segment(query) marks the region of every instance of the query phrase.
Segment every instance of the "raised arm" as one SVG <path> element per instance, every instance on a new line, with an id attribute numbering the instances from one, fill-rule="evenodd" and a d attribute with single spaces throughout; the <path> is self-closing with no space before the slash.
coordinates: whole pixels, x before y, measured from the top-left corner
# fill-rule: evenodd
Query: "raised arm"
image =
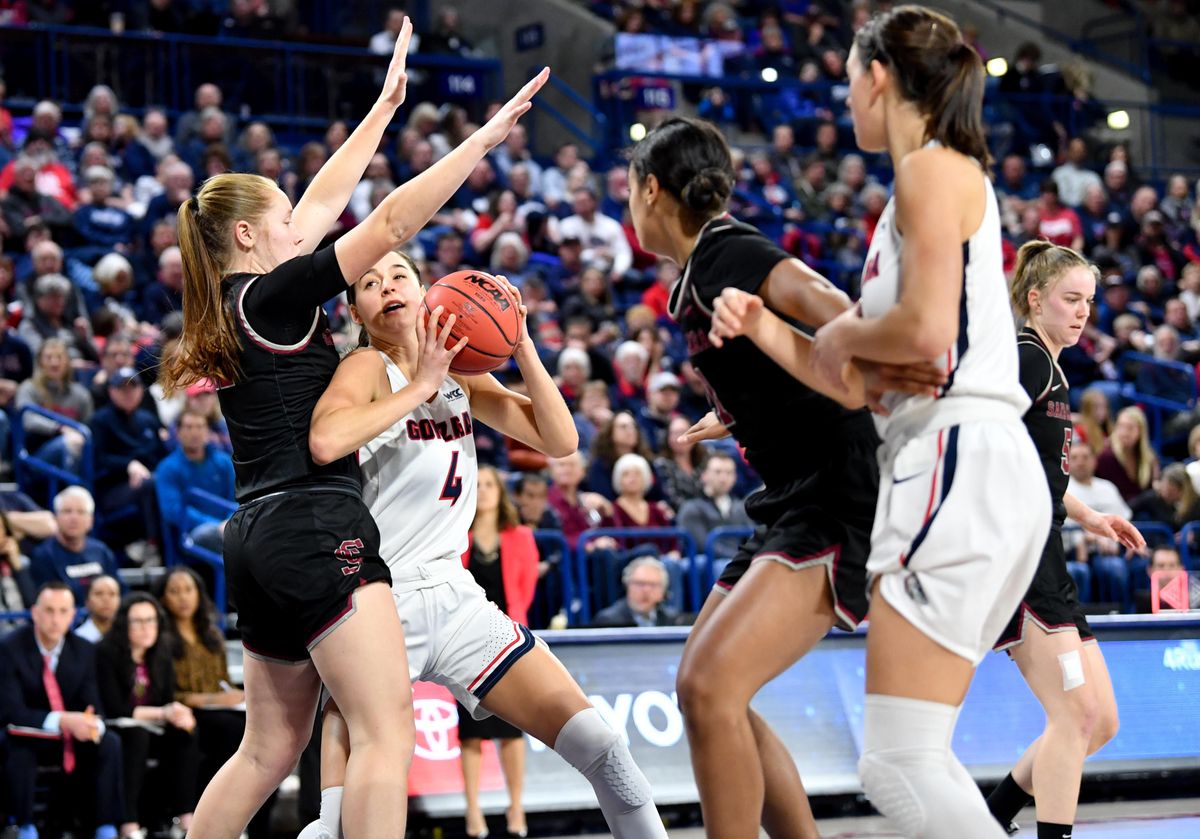
<path id="1" fill-rule="evenodd" d="M 406 60 L 412 33 L 412 22 L 406 17 L 401 29 L 379 98 L 341 147 L 337 150 L 316 175 L 293 211 L 293 227 L 297 234 L 303 236 L 301 251 L 306 253 L 314 251 L 345 209 L 371 158 L 377 152 L 381 140 L 397 109 L 405 100 L 407 79 Z"/>
<path id="2" fill-rule="evenodd" d="M 441 328 L 427 340 L 422 317 L 417 318 L 418 338 L 422 353 L 418 368 L 409 384 L 395 392 L 391 391 L 383 360 L 378 351 L 370 349 L 353 352 L 340 363 L 330 384 L 315 407 L 310 427 L 309 446 L 313 461 L 323 465 L 354 452 L 383 433 L 433 395 L 444 380 L 451 360 L 466 342 L 465 338 L 449 349 L 445 345 L 455 319 L 452 314 Z M 436 323 L 441 314 L 441 306 L 434 309 L 432 323 Z"/>
<path id="3" fill-rule="evenodd" d="M 549 68 L 545 68 L 504 105 L 489 122 L 427 170 L 390 193 L 364 221 L 339 239 L 334 245 L 340 267 L 348 282 L 360 276 L 385 254 L 414 236 L 453 195 L 481 159 L 493 148 L 503 141 L 518 119 L 532 107 L 531 100 L 549 77 Z"/>

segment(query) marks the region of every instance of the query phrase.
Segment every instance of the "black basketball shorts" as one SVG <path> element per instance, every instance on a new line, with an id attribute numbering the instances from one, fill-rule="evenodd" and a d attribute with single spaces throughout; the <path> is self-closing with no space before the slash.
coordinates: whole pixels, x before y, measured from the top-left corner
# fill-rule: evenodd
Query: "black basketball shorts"
<path id="1" fill-rule="evenodd" d="M 1094 634 L 1083 612 L 1075 583 L 1067 570 L 1065 550 L 1060 527 L 1054 526 L 1051 530 L 1030 588 L 993 649 L 1003 652 L 1023 642 L 1026 624 L 1031 621 L 1047 633 L 1077 630 L 1082 641 L 1094 640 Z"/>
<path id="2" fill-rule="evenodd" d="M 354 612 L 353 594 L 359 587 L 374 582 L 392 583 L 389 570 L 379 554 L 380 538 L 376 524 L 361 498 L 351 492 L 334 488 L 316 488 L 278 492 L 239 506 L 225 528 L 224 555 L 230 599 L 238 610 L 238 626 L 247 652 L 265 660 L 292 663 L 307 660 L 311 649 Z"/>
<path id="3" fill-rule="evenodd" d="M 719 576 L 715 589 L 730 592 L 755 561 L 774 561 L 795 570 L 823 564 L 829 576 L 837 625 L 851 631 L 866 618 L 868 607 L 866 573 L 879 484 L 879 473 L 876 452 L 879 441 L 870 434 L 839 444 L 845 450 L 818 473 L 757 491 L 746 500 L 746 512 L 758 524 L 755 533 L 743 544 Z"/>

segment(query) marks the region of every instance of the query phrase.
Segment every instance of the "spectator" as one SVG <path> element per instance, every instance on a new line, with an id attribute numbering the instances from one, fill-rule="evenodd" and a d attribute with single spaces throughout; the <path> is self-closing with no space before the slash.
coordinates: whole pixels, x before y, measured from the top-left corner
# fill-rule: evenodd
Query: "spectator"
<path id="1" fill-rule="evenodd" d="M 590 361 L 586 352 L 576 347 L 566 347 L 559 354 L 557 360 L 557 383 L 559 390 L 569 407 L 575 411 L 578 407 L 578 400 L 582 394 L 583 389 L 590 377 Z"/>
<path id="2" fill-rule="evenodd" d="M 660 258 L 655 267 L 654 283 L 642 294 L 641 303 L 651 308 L 657 319 L 663 320 L 669 317 L 669 298 L 670 292 L 680 275 L 680 268 L 674 261 L 664 258 Z"/>
<path id="3" fill-rule="evenodd" d="M 10 235 L 17 240 L 25 238 L 31 227 L 37 224 L 44 224 L 62 238 L 71 232 L 72 220 L 70 209 L 55 197 L 41 193 L 35 186 L 38 168 L 36 161 L 27 155 L 23 154 L 10 164 L 12 173 L 11 183 L 7 187 L 7 193 L 0 201 L 0 216 Z"/>
<path id="4" fill-rule="evenodd" d="M 1053 170 L 1051 176 L 1057 185 L 1061 201 L 1071 207 L 1078 207 L 1083 201 L 1086 190 L 1092 186 L 1101 186 L 1102 182 L 1099 176 L 1093 171 L 1087 168 L 1088 150 L 1085 140 L 1076 136 L 1068 142 L 1065 162 Z"/>
<path id="5" fill-rule="evenodd" d="M 612 389 L 614 406 L 633 412 L 638 411 L 645 402 L 645 389 L 647 376 L 649 371 L 650 355 L 646 347 L 635 341 L 625 341 L 618 346 L 614 356 L 616 364 L 614 370 L 616 381 Z"/>
<path id="6" fill-rule="evenodd" d="M 744 501 L 731 495 L 737 479 L 736 464 L 733 457 L 725 453 L 715 452 L 708 456 L 701 474 L 702 496 L 686 500 L 679 509 L 677 517 L 678 526 L 690 532 L 698 552 L 703 552 L 709 533 L 717 527 L 754 525 L 745 510 Z M 716 542 L 710 561 L 731 558 L 737 551 L 742 539 L 727 537 Z"/>
<path id="7" fill-rule="evenodd" d="M 613 418 L 608 387 L 604 382 L 597 380 L 589 380 L 582 385 L 575 403 L 574 419 L 579 438 L 579 450 L 590 450 L 593 441 L 600 428 Z M 569 351 L 584 353 L 576 347 L 569 347 L 563 350 L 564 355 Z"/>
<path id="8" fill-rule="evenodd" d="M 159 463 L 154 473 L 154 483 L 163 520 L 180 537 L 209 522 L 191 515 L 184 502 L 188 489 L 197 489 L 230 501 L 234 501 L 234 470 L 231 458 L 213 443 L 207 417 L 197 411 L 186 409 L 178 416 L 177 427 L 178 446 Z"/>
<path id="9" fill-rule="evenodd" d="M 585 245 L 582 255 L 583 261 L 603 264 L 612 282 L 619 282 L 629 270 L 632 264 L 632 251 L 619 220 L 597 213 L 597 201 L 595 193 L 589 188 L 581 188 L 573 192 L 574 214 L 564 219 L 560 224 L 561 237 L 576 237 Z"/>
<path id="10" fill-rule="evenodd" d="M 197 738 L 201 752 L 198 777 L 198 789 L 203 789 L 215 773 L 237 749 L 245 730 L 244 691 L 231 687 L 224 638 L 216 624 L 215 608 L 199 576 L 188 566 L 176 566 L 167 573 L 160 599 L 167 621 L 164 631 L 170 635 L 175 679 L 175 699 L 192 710 L 196 723 Z M 274 800 L 273 795 L 251 822 L 248 832 L 252 837 L 266 836 Z"/>
<path id="11" fill-rule="evenodd" d="M 144 176 L 153 176 L 158 164 L 168 155 L 174 152 L 174 142 L 168 132 L 168 121 L 165 112 L 159 108 L 150 108 L 144 113 L 140 130 L 132 143 L 126 148 L 123 156 L 125 171 L 130 181 L 134 181 Z"/>
<path id="12" fill-rule="evenodd" d="M 124 367 L 132 367 L 134 363 L 134 354 L 132 342 L 124 334 L 113 334 L 106 340 L 101 357 L 100 367 L 95 373 L 90 384 L 90 392 L 93 404 L 99 408 L 109 404 L 108 385 L 118 370 Z"/>
<path id="13" fill-rule="evenodd" d="M 95 264 L 93 271 L 98 293 L 101 299 L 95 314 L 111 313 L 116 323 L 114 331 L 128 330 L 133 332 L 138 326 L 138 320 L 128 305 L 135 280 L 133 267 L 129 260 L 118 253 L 108 253 Z M 111 333 L 106 340 L 111 339 Z"/>
<path id="14" fill-rule="evenodd" d="M 0 640 L 0 718 L 5 724 L 22 728 L 33 736 L 9 735 L 5 764 L 9 815 L 18 826 L 20 839 L 37 839 L 34 810 L 38 766 L 62 767 L 72 792 L 59 798 L 57 815 L 76 818 L 95 828 L 95 839 L 116 839 L 121 815 L 121 746 L 115 734 L 107 731 L 103 719 L 104 711 L 98 687 L 95 649 L 91 643 L 70 634 L 76 611 L 71 587 L 62 582 L 51 582 L 41 586 L 32 609 L 32 624 L 15 630 Z"/>
<path id="15" fill-rule="evenodd" d="M 553 459 L 549 462 L 552 484 L 547 493 L 548 503 L 560 518 L 563 534 L 571 550 L 575 550 L 582 532 L 599 524 L 603 512 L 611 509 L 611 502 L 597 493 L 580 491 L 587 467 L 583 453 L 577 452 L 562 458 Z M 587 545 L 588 550 L 592 550 L 602 541 L 605 547 L 615 547 L 615 541 L 606 537 L 602 539 L 590 541 Z"/>
<path id="16" fill-rule="evenodd" d="M 142 222 L 142 230 L 147 236 L 157 221 L 164 218 L 176 218 L 180 206 L 191 197 L 195 185 L 192 167 L 180 160 L 168 158 L 167 162 L 162 169 L 162 178 L 163 192 L 149 200 Z"/>
<path id="17" fill-rule="evenodd" d="M 1105 166 L 1103 176 L 1103 184 L 1111 204 L 1117 207 L 1125 207 L 1129 205 L 1132 193 L 1129 186 L 1129 172 L 1127 164 L 1120 160 L 1112 160 Z"/>
<path id="18" fill-rule="evenodd" d="M 70 486 L 58 493 L 53 503 L 58 532 L 54 539 L 48 539 L 35 549 L 30 566 L 34 582 L 39 585 L 55 580 L 67 583 L 78 600 L 83 600 L 87 589 L 93 579 L 102 575 L 117 576 L 117 561 L 109 548 L 89 535 L 93 527 L 95 507 L 91 493 L 82 487 Z"/>
<path id="19" fill-rule="evenodd" d="M 1059 187 L 1053 179 L 1047 179 L 1042 183 L 1039 207 L 1039 236 L 1053 243 L 1079 251 L 1083 250 L 1084 244 L 1082 223 L 1075 211 L 1061 202 L 1059 196 Z"/>
<path id="20" fill-rule="evenodd" d="M 53 136 L 34 127 L 26 134 L 22 146 L 22 155 L 0 171 L 0 190 L 13 188 L 17 164 L 23 159 L 33 167 L 36 193 L 54 199 L 70 211 L 75 209 L 78 199 L 73 173 L 66 164 L 73 163 L 69 153 L 65 158 L 56 153 Z"/>
<path id="21" fill-rule="evenodd" d="M 1075 419 L 1076 440 L 1086 443 L 1094 455 L 1099 455 L 1104 448 L 1112 429 L 1109 398 L 1099 387 L 1089 387 L 1081 393 L 1079 412 Z"/>
<path id="22" fill-rule="evenodd" d="M 524 126 L 518 123 L 509 134 L 505 141 L 492 152 L 491 157 L 498 171 L 505 180 L 509 179 L 515 165 L 522 162 L 529 172 L 531 193 L 541 196 L 542 192 L 542 167 L 537 163 L 528 147 L 528 133 Z"/>
<path id="23" fill-rule="evenodd" d="M 1128 585 L 1128 570 L 1121 545 L 1115 541 L 1086 532 L 1073 520 L 1067 519 L 1073 526 L 1063 531 L 1064 547 L 1073 553 L 1073 562 L 1069 563 L 1069 569 L 1079 588 L 1081 601 L 1090 601 L 1092 573 L 1088 569 L 1089 564 L 1093 567 L 1097 581 L 1108 595 L 1118 595 L 1113 599 L 1125 599 L 1122 593 Z M 1115 484 L 1095 474 L 1096 459 L 1090 446 L 1077 439 L 1069 449 L 1069 467 L 1070 475 L 1067 492 L 1102 515 L 1117 515 L 1128 520 L 1132 513 Z"/>
<path id="24" fill-rule="evenodd" d="M 0 316 L 0 415 L 0 453 L 9 453 L 8 415 L 15 407 L 15 398 L 20 384 L 31 377 L 33 373 L 33 354 L 27 342 L 10 327 L 8 319 Z M 5 274 L 4 257 L 0 257 L 0 275 Z"/>
<path id="25" fill-rule="evenodd" d="M 1186 306 L 1189 320 L 1194 323 L 1200 320 L 1200 262 L 1190 262 L 1182 270 L 1179 285 L 1179 298 Z"/>
<path id="26" fill-rule="evenodd" d="M 20 533 L 14 530 L 8 516 L 0 509 L 0 612 L 22 612 L 30 608 L 34 603 L 36 588 L 30 571 L 28 558 L 22 554 L 19 539 Z M 12 627 L 14 623 L 0 619 L 0 630 L 6 630 Z"/>
<path id="27" fill-rule="evenodd" d="M 514 484 L 513 498 L 520 516 L 520 523 L 534 530 L 561 530 L 561 522 L 557 513 L 548 503 L 548 482 L 542 473 L 528 472 L 522 474 Z"/>
<path id="28" fill-rule="evenodd" d="M 170 246 L 159 256 L 157 282 L 144 290 L 141 315 L 143 321 L 159 325 L 170 312 L 181 312 L 183 304 L 183 266 L 181 252 L 177 246 Z"/>
<path id="29" fill-rule="evenodd" d="M 510 231 L 503 233 L 498 237 L 492 250 L 490 270 L 493 274 L 503 276 L 519 288 L 524 285 L 526 271 L 529 255 L 528 247 L 519 233 Z"/>
<path id="30" fill-rule="evenodd" d="M 1169 232 L 1173 235 L 1178 236 L 1189 228 L 1194 203 L 1186 176 L 1179 174 L 1173 174 L 1168 181 L 1166 195 L 1159 204 L 1159 209 L 1163 216 Z"/>
<path id="31" fill-rule="evenodd" d="M 389 188 L 394 188 L 390 163 L 385 155 L 381 153 L 375 153 L 365 169 L 362 179 L 354 189 L 349 203 L 349 207 L 353 215 L 358 222 L 363 221 L 369 214 L 372 208 L 371 195 L 376 186 L 386 184 Z"/>
<path id="32" fill-rule="evenodd" d="M 658 483 L 672 509 L 678 510 L 689 500 L 700 497 L 703 491 L 700 474 L 707 455 L 706 448 L 689 439 L 681 439 L 691 425 L 691 421 L 681 414 L 676 414 L 671 419 L 667 429 L 664 442 L 653 464 Z"/>
<path id="33" fill-rule="evenodd" d="M 1134 497 L 1129 503 L 1135 518 L 1140 521 L 1156 521 L 1167 525 L 1174 531 L 1179 531 L 1187 524 L 1200 518 L 1200 501 L 1184 464 L 1176 463 L 1166 467 L 1151 488 Z"/>
<path id="34" fill-rule="evenodd" d="M 458 10 L 454 6 L 443 5 L 438 11 L 436 24 L 433 30 L 426 38 L 427 51 L 433 54 L 450 55 L 457 55 L 461 57 L 471 57 L 474 52 L 474 46 L 461 33 L 461 20 Z"/>
<path id="35" fill-rule="evenodd" d="M 82 303 L 77 289 L 66 276 L 60 273 L 40 273 L 33 283 L 32 303 L 18 330 L 32 351 L 38 352 L 42 341 L 56 337 L 66 345 L 72 358 L 90 361 L 96 360 L 96 352 L 93 344 L 91 327 L 86 316 L 86 307 Z M 57 249 L 53 243 L 45 242 L 38 245 L 34 252 Z"/>
<path id="36" fill-rule="evenodd" d="M 141 823 L 165 814 L 182 831 L 189 829 L 197 791 L 198 745 L 195 733 L 196 721 L 190 708 L 175 700 L 175 674 L 171 653 L 173 642 L 168 633 L 166 617 L 157 601 L 150 594 L 136 592 L 124 597 L 110 630 L 96 647 L 96 672 L 105 713 L 112 717 L 128 718 L 162 727 L 162 733 L 153 732 L 142 726 L 126 726 L 117 730 L 122 743 L 124 808 L 123 837 L 141 833 Z M 142 797 L 150 756 L 158 759 L 159 793 L 154 807 Z"/>
<path id="37" fill-rule="evenodd" d="M 661 371 L 649 376 L 646 403 L 639 410 L 637 416 L 642 434 L 650 448 L 656 451 L 662 449 L 666 443 L 667 431 L 669 424 L 678 411 L 682 383 L 676 374 L 666 371 Z"/>
<path id="38" fill-rule="evenodd" d="M 132 506 L 139 508 L 142 515 L 111 522 L 108 531 L 115 544 L 124 545 L 141 540 L 158 541 L 158 516 L 152 473 L 166 453 L 165 433 L 156 414 L 141 407 L 145 394 L 141 380 L 134 368 L 121 368 L 108 383 L 110 404 L 97 411 L 91 422 L 95 460 L 95 478 L 98 506 L 105 515 L 112 515 Z"/>
<path id="39" fill-rule="evenodd" d="M 602 526 L 617 528 L 661 528 L 670 526 L 674 514 L 664 502 L 648 500 L 647 494 L 654 485 L 653 472 L 647 458 L 637 452 L 620 455 L 612 469 L 611 482 L 616 491 L 611 511 L 602 521 Z M 676 546 L 671 539 L 655 540 L 660 553 L 678 556 Z M 633 548 L 636 540 L 630 539 L 618 540 L 626 548 Z"/>
<path id="40" fill-rule="evenodd" d="M 1113 213 L 1112 206 L 1102 186 L 1094 183 L 1085 189 L 1082 204 L 1077 212 L 1083 228 L 1086 249 L 1089 254 L 1098 245 L 1106 241 L 1105 236 L 1109 221 L 1109 215 Z M 1115 220 L 1120 228 L 1119 212 Z"/>
<path id="41" fill-rule="evenodd" d="M 1154 549 L 1147 567 L 1147 575 L 1151 580 L 1151 587 L 1157 585 L 1160 589 L 1185 571 L 1178 550 L 1170 546 L 1161 546 Z M 1152 592 L 1150 588 L 1137 590 L 1134 595 L 1136 611 L 1143 614 L 1152 613 Z M 1200 609 L 1200 580 L 1188 574 L 1188 606 L 1192 609 Z M 1156 582 L 1155 578 L 1156 574 L 1160 575 Z"/>
<path id="42" fill-rule="evenodd" d="M 624 598 L 596 613 L 591 623 L 592 627 L 648 627 L 677 625 L 680 615 L 673 609 L 663 604 L 669 587 L 670 577 L 666 567 L 659 558 L 643 556 L 632 560 L 622 571 L 622 582 L 627 593 Z"/>
<path id="43" fill-rule="evenodd" d="M 542 172 L 541 183 L 541 192 L 543 200 L 551 210 L 555 210 L 568 200 L 567 180 L 569 172 L 580 162 L 578 145 L 573 142 L 566 142 L 559 146 L 556 152 L 553 166 L 549 167 Z"/>
<path id="44" fill-rule="evenodd" d="M 198 136 L 203 112 L 209 108 L 222 108 L 223 94 L 219 86 L 212 83 L 203 83 L 197 87 L 194 97 L 194 109 L 181 115 L 176 125 L 175 147 L 182 148 Z M 227 120 L 225 142 L 229 146 L 233 146 L 232 120 Z"/>
<path id="45" fill-rule="evenodd" d="M 616 497 L 616 485 L 611 478 L 618 459 L 627 454 L 638 454 L 649 463 L 652 455 L 633 413 L 627 410 L 617 411 L 609 422 L 600 429 L 593 442 L 591 453 L 591 464 L 588 470 L 585 488 L 610 500 Z M 650 489 L 651 482 L 648 478 L 645 488 Z"/>
<path id="46" fill-rule="evenodd" d="M 264 122 L 257 121 L 249 124 L 242 132 L 233 150 L 236 168 L 240 171 L 250 171 L 255 167 L 260 156 L 263 152 L 276 149 L 276 142 L 273 132 Z"/>
<path id="47" fill-rule="evenodd" d="M 1026 203 L 1037 198 L 1039 194 L 1037 184 L 1029 179 L 1026 160 L 1018 154 L 1010 154 L 1005 156 L 1001 165 L 1001 177 L 996 185 L 995 190 L 1002 203 L 1011 206 L 1014 211 L 1019 214 Z"/>
<path id="48" fill-rule="evenodd" d="M 497 470 L 487 466 L 479 468 L 477 510 L 470 531 L 468 548 L 461 561 L 493 603 L 517 623 L 526 624 L 538 577 L 538 554 L 531 530 L 522 524 Z M 482 740 L 498 739 L 500 758 L 510 797 L 507 819 L 511 833 L 523 834 L 526 819 L 522 803 L 524 776 L 524 734 L 518 729 L 495 716 L 477 720 L 459 703 L 458 712 L 463 774 L 467 804 L 466 811 L 467 828 L 470 835 L 486 834 L 486 824 L 479 803 L 480 774 L 482 765 Z"/>
<path id="49" fill-rule="evenodd" d="M 1149 441 L 1147 420 L 1142 410 L 1136 406 L 1129 406 L 1118 413 L 1113 433 L 1098 457 L 1095 474 L 1110 481 L 1116 486 L 1127 503 L 1150 487 L 1158 472 L 1158 460 Z"/>
<path id="50" fill-rule="evenodd" d="M 91 420 L 93 408 L 89 392 L 74 380 L 66 345 L 59 339 L 48 339 L 40 345 L 33 376 L 17 387 L 16 404 L 18 410 L 28 406 L 36 406 L 84 424 Z M 65 468 L 72 469 L 82 450 L 84 439 L 79 432 L 50 418 L 30 412 L 25 414 L 23 419 L 24 429 L 27 435 L 26 448 L 40 457 Z"/>
<path id="51" fill-rule="evenodd" d="M 383 30 L 373 35 L 370 39 L 368 46 L 369 51 L 374 55 L 391 56 L 395 50 L 395 46 L 406 16 L 403 8 L 397 7 L 387 9 Z M 418 53 L 420 44 L 420 34 L 412 32 L 407 55 Z"/>
<path id="52" fill-rule="evenodd" d="M 598 329 L 604 322 L 615 321 L 617 314 L 613 301 L 612 290 L 603 269 L 596 265 L 588 265 L 581 274 L 577 291 L 565 301 L 563 308 L 563 317 L 567 319 L 586 318 L 592 329 Z"/>
<path id="53" fill-rule="evenodd" d="M 439 235 L 436 240 L 435 255 L 434 261 L 430 263 L 427 282 L 432 283 L 437 279 L 468 267 L 463 263 L 463 237 L 453 230 L 446 230 Z"/>
<path id="54" fill-rule="evenodd" d="M 92 579 L 87 588 L 85 606 L 88 616 L 87 620 L 75 630 L 75 634 L 94 644 L 99 642 L 111 628 L 121 600 L 120 584 L 113 576 L 102 575 Z"/>
<path id="55" fill-rule="evenodd" d="M 134 220 L 125 210 L 108 204 L 113 192 L 114 174 L 109 168 L 94 166 L 85 170 L 84 177 L 90 193 L 90 200 L 79 207 L 74 214 L 74 227 L 85 243 L 96 248 L 125 250 L 133 240 Z"/>

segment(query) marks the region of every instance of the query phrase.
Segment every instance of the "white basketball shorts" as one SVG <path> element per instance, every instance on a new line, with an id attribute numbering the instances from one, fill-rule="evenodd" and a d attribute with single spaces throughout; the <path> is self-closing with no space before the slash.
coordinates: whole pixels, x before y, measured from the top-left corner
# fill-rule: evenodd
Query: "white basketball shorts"
<path id="1" fill-rule="evenodd" d="M 884 445 L 880 450 L 881 482 L 867 570 L 870 586 L 879 577 L 879 592 L 893 608 L 938 644 L 977 665 L 996 642 L 1030 585 L 1049 531 L 1052 510 L 1047 480 L 1029 434 L 1021 422 L 975 420 Z"/>
<path id="2" fill-rule="evenodd" d="M 490 715 L 479 703 L 516 661 L 540 643 L 527 628 L 508 617 L 487 599 L 483 590 L 456 557 L 423 562 L 416 568 L 393 569 L 393 597 L 405 634 L 408 663 L 412 680 L 434 682 L 447 688 L 477 720 Z"/>

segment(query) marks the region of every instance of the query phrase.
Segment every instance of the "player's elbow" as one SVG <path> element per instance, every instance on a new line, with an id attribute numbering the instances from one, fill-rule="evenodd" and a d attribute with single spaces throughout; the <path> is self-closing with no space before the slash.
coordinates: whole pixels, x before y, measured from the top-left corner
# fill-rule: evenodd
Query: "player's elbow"
<path id="1" fill-rule="evenodd" d="M 579 438 L 577 429 L 573 426 L 569 430 L 564 432 L 559 438 L 548 445 L 545 454 L 550 457 L 555 459 L 567 457 L 573 454 L 577 451 L 579 443 Z"/>
<path id="2" fill-rule="evenodd" d="M 344 454 L 337 449 L 336 442 L 332 436 L 315 425 L 310 429 L 309 440 L 310 455 L 314 463 L 319 466 L 329 465 Z"/>

